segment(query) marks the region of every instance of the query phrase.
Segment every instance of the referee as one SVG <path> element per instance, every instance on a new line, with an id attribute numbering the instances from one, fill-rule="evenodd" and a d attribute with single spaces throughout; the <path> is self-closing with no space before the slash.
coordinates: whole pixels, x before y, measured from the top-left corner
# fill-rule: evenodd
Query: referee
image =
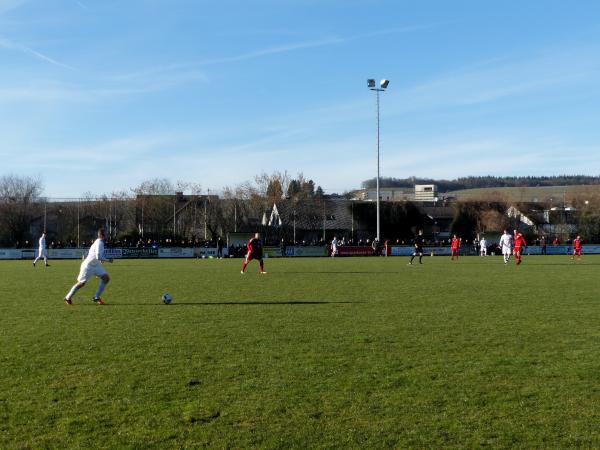
<path id="1" fill-rule="evenodd" d="M 424 251 L 423 250 L 424 240 L 422 234 L 423 236 L 423 231 L 419 230 L 413 241 L 414 245 L 414 250 L 412 254 L 411 258 L 408 264 L 412 266 L 415 256 L 419 255 L 419 264 L 422 264 L 422 259 Z"/>

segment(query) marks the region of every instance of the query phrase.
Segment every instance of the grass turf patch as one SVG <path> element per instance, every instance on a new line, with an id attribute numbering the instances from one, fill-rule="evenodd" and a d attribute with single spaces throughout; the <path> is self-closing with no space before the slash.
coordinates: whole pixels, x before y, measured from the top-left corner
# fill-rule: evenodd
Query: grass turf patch
<path id="1" fill-rule="evenodd" d="M 267 275 L 259 275 L 257 263 L 252 262 L 244 276 L 239 273 L 241 260 L 123 260 L 107 267 L 112 279 L 104 295 L 107 306 L 96 306 L 91 301 L 97 282 L 93 281 L 76 295 L 71 309 L 61 302 L 78 273 L 79 261 L 51 261 L 51 268 L 32 268 L 28 261 L 0 262 L 0 448 L 133 448 L 264 447 L 268 448 L 349 447 L 458 447 L 599 447 L 600 309 L 598 298 L 600 257 L 586 256 L 579 264 L 563 256 L 526 257 L 522 266 L 503 265 L 500 257 L 472 257 L 453 262 L 444 257 L 426 258 L 423 265 L 406 266 L 407 258 L 266 259 Z M 160 301 L 164 291 L 173 294 L 173 304 L 165 306 Z"/>

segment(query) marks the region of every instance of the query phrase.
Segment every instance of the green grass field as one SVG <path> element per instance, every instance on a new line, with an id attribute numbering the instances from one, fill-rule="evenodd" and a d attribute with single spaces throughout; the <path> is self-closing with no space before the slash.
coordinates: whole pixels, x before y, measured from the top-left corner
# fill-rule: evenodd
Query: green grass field
<path id="1" fill-rule="evenodd" d="M 90 300 L 98 281 L 93 281 L 79 293 L 70 309 L 61 301 L 78 272 L 79 261 L 52 261 L 51 268 L 32 268 L 30 261 L 0 262 L 0 448 L 113 448 L 150 449 L 191 448 L 551 448 L 600 448 L 600 276 L 600 257 L 587 256 L 578 264 L 563 256 L 526 257 L 522 266 L 503 266 L 500 257 L 464 258 L 454 264 L 446 257 L 425 258 L 423 266 L 406 266 L 407 258 L 363 258 L 266 260 L 267 276 L 259 276 L 255 261 L 244 276 L 239 273 L 241 260 L 124 260 L 108 266 L 112 279 L 104 295 L 107 306 L 96 306 Z M 159 298 L 164 291 L 173 294 L 173 304 L 165 307 Z"/>

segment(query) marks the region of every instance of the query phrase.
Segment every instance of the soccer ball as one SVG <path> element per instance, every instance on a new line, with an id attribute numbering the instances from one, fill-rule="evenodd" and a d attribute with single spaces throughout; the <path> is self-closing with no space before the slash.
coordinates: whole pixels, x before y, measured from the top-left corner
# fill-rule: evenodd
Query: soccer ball
<path id="1" fill-rule="evenodd" d="M 162 296 L 162 300 L 164 304 L 170 304 L 172 300 L 172 296 L 168 293 L 164 293 Z"/>

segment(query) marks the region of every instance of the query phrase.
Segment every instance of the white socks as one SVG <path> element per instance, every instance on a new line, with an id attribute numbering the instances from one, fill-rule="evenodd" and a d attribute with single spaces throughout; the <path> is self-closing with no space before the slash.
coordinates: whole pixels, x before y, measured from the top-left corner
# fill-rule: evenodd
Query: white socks
<path id="1" fill-rule="evenodd" d="M 100 298 L 107 284 L 104 280 L 100 280 L 97 290 L 94 297 L 96 299 Z"/>
<path id="2" fill-rule="evenodd" d="M 81 287 L 77 282 L 71 289 L 65 298 L 70 300 Z"/>

